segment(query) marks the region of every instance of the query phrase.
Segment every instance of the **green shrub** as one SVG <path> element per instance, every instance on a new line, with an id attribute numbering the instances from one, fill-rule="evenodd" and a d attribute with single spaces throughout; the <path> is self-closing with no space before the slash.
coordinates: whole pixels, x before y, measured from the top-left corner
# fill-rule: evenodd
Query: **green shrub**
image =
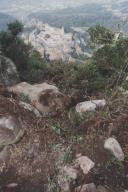
<path id="1" fill-rule="evenodd" d="M 113 43 L 114 37 L 114 33 L 110 30 L 106 28 L 105 27 L 98 24 L 98 25 L 93 26 L 88 29 L 88 30 L 90 36 L 90 40 L 91 38 L 92 43 L 97 44 L 109 44 Z"/>
<path id="2" fill-rule="evenodd" d="M 41 56 L 37 51 L 33 50 L 33 51 L 29 57 L 28 59 L 27 66 L 28 69 L 27 70 L 26 78 L 28 82 L 33 83 L 35 83 L 43 80 L 43 78 L 44 80 L 48 70 L 47 68 L 47 65 L 45 60 L 43 60 Z"/>
<path id="3" fill-rule="evenodd" d="M 49 77 L 48 78 L 52 79 L 60 88 L 64 90 L 69 91 L 73 88 L 78 90 L 82 93 L 80 94 L 90 93 L 94 91 L 97 91 L 105 86 L 105 79 L 99 72 L 97 67 L 93 61 L 93 60 L 88 61 L 90 62 L 80 63 L 66 63 L 60 62 L 52 64 L 49 64 L 48 69 L 48 73 Z"/>

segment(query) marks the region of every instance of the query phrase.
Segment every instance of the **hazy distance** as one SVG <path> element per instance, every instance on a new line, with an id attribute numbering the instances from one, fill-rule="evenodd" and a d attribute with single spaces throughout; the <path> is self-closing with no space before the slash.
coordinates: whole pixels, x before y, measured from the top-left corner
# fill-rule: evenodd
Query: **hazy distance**
<path id="1" fill-rule="evenodd" d="M 80 1 L 72 0 L 36 0 L 0 0 L 0 13 L 8 14 L 12 16 L 19 17 L 24 17 L 32 13 L 40 11 L 45 11 L 58 10 L 70 7 L 75 7 L 87 4 L 91 4 L 93 5 L 95 3 L 104 5 L 109 6 L 113 5 L 113 4 L 117 5 L 123 2 L 128 2 L 128 1 L 124 0 L 78 0 Z"/>

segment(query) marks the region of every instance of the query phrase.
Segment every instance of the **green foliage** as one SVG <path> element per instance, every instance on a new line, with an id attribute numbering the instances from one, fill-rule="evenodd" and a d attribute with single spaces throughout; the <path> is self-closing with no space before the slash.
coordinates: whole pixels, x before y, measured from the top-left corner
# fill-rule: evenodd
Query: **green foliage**
<path id="1" fill-rule="evenodd" d="M 74 64 L 60 62 L 51 64 L 48 66 L 48 70 L 49 78 L 53 80 L 62 89 L 70 92 L 70 90 L 75 89 L 80 90 L 78 91 L 82 94 L 81 95 L 91 94 L 96 92 L 103 91 L 108 87 L 114 86 L 118 82 L 120 85 L 122 81 L 124 76 L 128 69 L 127 62 L 128 64 L 128 38 L 123 37 L 117 41 L 110 44 L 106 44 L 97 50 L 93 55 L 91 59 L 87 60 L 83 63 L 72 63 Z"/>
<path id="2" fill-rule="evenodd" d="M 126 65 L 128 61 L 128 38 L 127 37 L 123 37 L 125 38 L 122 38 L 118 41 L 117 42 L 115 46 L 115 50 L 117 58 L 117 62 L 119 62 L 117 64 L 120 69 L 123 67 L 124 67 L 125 63 Z M 125 70 L 128 71 L 128 68 Z"/>
<path id="3" fill-rule="evenodd" d="M 114 81 L 120 83 L 121 83 L 125 74 L 128 70 L 128 64 L 127 66 L 128 58 L 128 38 L 122 38 L 115 43 L 111 45 L 106 45 L 103 47 L 97 50 L 94 54 L 92 58 L 93 61 L 97 67 L 97 69 L 101 75 L 108 79 L 110 83 L 110 81 Z"/>
<path id="4" fill-rule="evenodd" d="M 64 63 L 62 62 L 51 64 L 47 67 L 49 68 L 48 73 L 51 80 L 52 78 L 54 82 L 58 84 L 61 89 L 69 91 L 72 89 L 76 89 L 80 91 L 82 95 L 85 95 L 85 93 L 89 93 L 93 91 L 97 91 L 102 88 L 104 87 L 105 83 L 104 79 L 100 74 L 97 68 L 97 67 L 93 61 L 88 61 L 90 62 L 80 63 Z"/>
<path id="5" fill-rule="evenodd" d="M 128 38 L 126 37 L 122 37 L 118 40 L 117 41 L 113 41 L 114 37 L 114 34 L 109 30 L 104 28 L 104 27 L 97 25 L 99 26 L 91 27 L 89 30 L 90 35 L 93 43 L 102 44 L 104 44 L 104 46 L 103 46 L 96 51 L 95 52 L 93 55 L 92 59 L 91 59 L 94 64 L 95 62 L 95 65 L 99 74 L 98 78 L 104 77 L 105 78 L 107 83 L 115 84 L 116 83 L 121 83 L 123 79 L 123 77 L 128 70 L 128 64 L 127 66 L 128 60 Z M 98 41 L 104 39 L 106 39 L 106 42 L 102 41 Z"/>
<path id="6" fill-rule="evenodd" d="M 23 27 L 23 25 L 19 22 L 17 20 L 12 23 L 8 24 L 8 29 L 9 30 L 0 32 L 0 47 L 2 52 L 6 54 L 6 52 L 11 51 L 9 50 L 8 50 L 12 44 L 16 43 L 17 40 L 18 41 L 19 41 L 19 38 L 16 36 L 18 36 L 21 31 L 22 33 Z M 17 42 L 18 43 L 20 42 Z"/>
<path id="7" fill-rule="evenodd" d="M 116 168 L 115 171 L 116 169 L 116 174 L 114 175 L 118 176 L 116 175 L 124 177 L 124 164 L 120 161 L 119 161 L 113 156 L 110 160 L 106 162 L 105 167 L 105 168 L 109 170 L 110 169 L 112 169 L 112 167 L 116 167 Z"/>
<path id="8" fill-rule="evenodd" d="M 12 36 L 13 35 L 15 37 L 20 33 L 23 31 L 23 24 L 16 20 L 17 21 L 15 21 L 12 23 L 8 24 L 8 29 Z"/>
<path id="9" fill-rule="evenodd" d="M 8 28 L 7 31 L 4 31 L 0 32 L 0 47 L 3 54 L 7 57 L 8 57 L 15 63 L 20 74 L 20 76 L 21 78 L 25 76 L 23 74 L 27 69 L 27 63 L 31 49 L 32 49 L 30 45 L 26 45 L 18 36 L 21 31 L 22 33 L 23 28 L 22 24 L 17 21 L 13 21 L 15 22 L 8 24 Z"/>
<path id="10" fill-rule="evenodd" d="M 105 45 L 103 48 L 99 49 L 95 52 L 93 56 L 93 60 L 94 62 L 101 74 L 106 76 L 107 74 L 107 76 L 112 74 L 114 71 L 114 67 L 117 63 L 115 57 L 116 59 L 116 53 L 112 46 L 110 45 Z"/>
<path id="11" fill-rule="evenodd" d="M 59 135 L 61 134 L 61 129 L 59 127 L 55 126 L 51 126 L 52 131 L 56 134 Z"/>
<path id="12" fill-rule="evenodd" d="M 15 64 L 19 72 L 21 80 L 23 81 L 36 82 L 42 79 L 44 71 L 45 71 L 46 67 L 45 63 L 41 57 L 41 55 L 36 51 L 33 48 L 30 44 L 25 44 L 23 40 L 19 37 L 19 33 L 21 33 L 23 29 L 23 25 L 19 22 L 18 21 L 14 21 L 13 23 L 8 24 L 8 28 L 7 31 L 4 31 L 0 32 L 0 47 L 2 52 L 5 56 L 10 58 Z"/>
<path id="13" fill-rule="evenodd" d="M 8 46 L 12 43 L 12 39 L 10 34 L 7 32 L 4 31 L 0 32 L 0 47 L 1 51 L 5 53 Z"/>
<path id="14" fill-rule="evenodd" d="M 90 37 L 91 41 L 95 44 L 102 44 L 100 45 L 105 44 L 110 44 L 112 43 L 114 38 L 114 34 L 111 30 L 107 29 L 104 27 L 100 25 L 95 25 L 97 26 L 93 26 L 88 29 L 88 30 Z"/>
<path id="15" fill-rule="evenodd" d="M 27 80 L 31 83 L 35 83 L 40 81 L 44 79 L 45 79 L 46 74 L 48 73 L 47 64 L 46 62 L 37 51 L 33 50 L 32 54 L 30 54 L 28 62 L 28 67 L 26 77 L 27 75 Z"/>

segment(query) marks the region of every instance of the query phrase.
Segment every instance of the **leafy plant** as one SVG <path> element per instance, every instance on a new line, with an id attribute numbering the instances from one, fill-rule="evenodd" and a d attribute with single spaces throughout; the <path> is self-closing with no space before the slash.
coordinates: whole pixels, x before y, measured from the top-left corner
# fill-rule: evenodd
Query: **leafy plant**
<path id="1" fill-rule="evenodd" d="M 91 41 L 95 44 L 111 44 L 113 42 L 114 38 L 114 33 L 110 30 L 106 28 L 105 27 L 98 24 L 98 25 L 93 26 L 88 29 L 88 30 L 90 37 Z"/>
<path id="2" fill-rule="evenodd" d="M 51 126 L 51 128 L 54 132 L 55 134 L 60 135 L 61 133 L 61 129 L 59 127 L 55 126 Z"/>

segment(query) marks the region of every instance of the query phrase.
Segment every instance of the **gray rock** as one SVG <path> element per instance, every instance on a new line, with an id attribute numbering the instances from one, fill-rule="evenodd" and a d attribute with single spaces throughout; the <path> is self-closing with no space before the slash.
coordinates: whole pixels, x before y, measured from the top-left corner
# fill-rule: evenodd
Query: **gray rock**
<path id="1" fill-rule="evenodd" d="M 33 143 L 31 147 L 30 145 L 30 149 L 28 151 L 28 156 L 29 158 L 33 158 L 38 159 L 38 158 L 40 155 L 39 147 L 39 143 Z"/>
<path id="2" fill-rule="evenodd" d="M 77 178 L 78 171 L 72 167 L 70 166 L 66 166 L 64 167 L 60 170 L 60 174 L 58 176 L 58 183 L 60 187 L 62 192 L 70 192 L 70 186 L 73 180 L 74 182 L 75 178 L 76 180 Z"/>
<path id="3" fill-rule="evenodd" d="M 124 159 L 124 154 L 120 145 L 116 139 L 114 138 L 109 138 L 105 141 L 104 148 L 110 151 L 119 161 L 123 161 Z"/>
<path id="4" fill-rule="evenodd" d="M 8 161 L 10 156 L 10 152 L 8 148 L 9 147 L 5 147 L 1 152 L 0 150 L 0 163 L 3 163 Z"/>
<path id="5" fill-rule="evenodd" d="M 77 177 L 78 171 L 72 167 L 65 166 L 63 169 L 63 170 L 65 173 L 65 175 L 72 179 L 75 179 L 73 180 L 77 179 Z"/>
<path id="6" fill-rule="evenodd" d="M 20 96 L 24 96 L 30 103 L 31 104 L 40 112 L 42 116 L 53 116 L 64 111 L 65 107 L 69 105 L 70 101 L 69 97 L 59 91 L 59 90 L 56 86 L 48 84 L 49 83 L 44 83 L 32 85 L 25 82 L 23 82 L 14 86 L 8 87 L 8 91 L 11 92 L 12 92 Z"/>
<path id="7" fill-rule="evenodd" d="M 8 188 L 14 188 L 18 187 L 18 183 L 10 183 L 5 186 Z"/>
<path id="8" fill-rule="evenodd" d="M 22 127 L 20 122 L 16 117 L 9 114 L 2 114 L 4 115 L 0 115 L 0 149 L 7 146 L 18 142 L 22 137 L 24 133 L 23 124 Z"/>
<path id="9" fill-rule="evenodd" d="M 100 107 L 104 107 L 106 105 L 106 101 L 104 99 L 102 100 L 94 100 L 82 102 L 77 104 L 76 108 L 76 112 L 81 113 L 83 113 L 89 111 L 95 111 L 96 109 L 96 108 Z"/>
<path id="10" fill-rule="evenodd" d="M 10 59 L 0 55 L 0 83 L 1 83 L 7 86 L 11 86 L 14 85 L 20 81 L 19 78 L 19 76 L 15 65 Z"/>
<path id="11" fill-rule="evenodd" d="M 70 192 L 70 184 L 72 180 L 67 177 L 64 175 L 59 175 L 58 178 L 58 184 L 61 190 L 61 192 Z"/>
<path id="12" fill-rule="evenodd" d="M 77 158 L 76 162 L 80 167 L 82 170 L 84 174 L 88 174 L 90 170 L 94 167 L 95 163 L 87 157 L 86 156 L 82 156 L 78 158 Z"/>

